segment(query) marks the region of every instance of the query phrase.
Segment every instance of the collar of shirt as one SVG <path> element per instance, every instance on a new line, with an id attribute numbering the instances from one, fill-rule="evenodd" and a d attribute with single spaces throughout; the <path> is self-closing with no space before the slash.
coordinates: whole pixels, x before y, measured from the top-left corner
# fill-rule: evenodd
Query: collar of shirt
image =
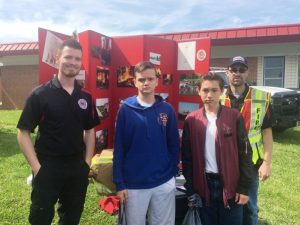
<path id="1" fill-rule="evenodd" d="M 58 79 L 57 74 L 52 80 L 52 84 L 57 88 L 63 89 L 62 88 L 62 86 Z M 82 87 L 78 84 L 77 80 L 75 78 L 74 83 L 74 89 L 73 93 L 77 93 L 80 89 L 81 90 Z"/>
<path id="2" fill-rule="evenodd" d="M 237 101 L 238 100 L 244 100 L 249 90 L 249 87 L 246 83 L 245 85 L 245 89 L 243 93 L 238 97 L 240 98 L 236 98 L 232 92 L 231 88 L 230 90 L 230 85 L 228 88 L 226 92 L 226 95 L 229 96 L 230 99 L 233 100 Z"/>

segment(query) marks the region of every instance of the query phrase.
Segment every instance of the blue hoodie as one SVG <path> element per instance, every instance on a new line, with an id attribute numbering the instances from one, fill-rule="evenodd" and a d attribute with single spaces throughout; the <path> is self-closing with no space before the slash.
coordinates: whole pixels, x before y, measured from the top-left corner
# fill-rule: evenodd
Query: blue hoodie
<path id="1" fill-rule="evenodd" d="M 154 104 L 150 107 L 144 107 L 139 104 L 136 95 L 125 100 L 118 113 L 115 132 L 113 167 L 113 180 L 116 185 L 117 191 L 128 189 L 143 189 L 156 187 L 166 182 L 174 176 L 175 176 L 178 170 L 177 165 L 179 161 L 179 135 L 175 111 L 169 103 L 164 102 L 160 96 L 155 96 L 156 100 Z"/>

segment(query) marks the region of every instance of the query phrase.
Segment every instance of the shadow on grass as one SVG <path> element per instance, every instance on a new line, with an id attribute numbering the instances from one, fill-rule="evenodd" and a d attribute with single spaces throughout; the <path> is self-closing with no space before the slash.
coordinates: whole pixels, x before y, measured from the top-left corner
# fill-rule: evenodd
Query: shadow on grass
<path id="1" fill-rule="evenodd" d="M 276 142 L 284 144 L 289 144 L 300 145 L 300 130 L 298 129 L 289 129 L 283 132 L 273 132 L 273 137 Z"/>
<path id="2" fill-rule="evenodd" d="M 259 223 L 257 224 L 262 225 L 271 225 L 271 223 L 269 221 L 261 219 L 259 219 Z"/>
<path id="3" fill-rule="evenodd" d="M 1 139 L 0 146 L 0 157 L 7 157 L 12 156 L 18 154 L 22 153 L 21 152 L 18 145 L 16 137 L 16 134 L 8 132 L 3 131 L 5 130 L 0 130 L 0 141 Z"/>

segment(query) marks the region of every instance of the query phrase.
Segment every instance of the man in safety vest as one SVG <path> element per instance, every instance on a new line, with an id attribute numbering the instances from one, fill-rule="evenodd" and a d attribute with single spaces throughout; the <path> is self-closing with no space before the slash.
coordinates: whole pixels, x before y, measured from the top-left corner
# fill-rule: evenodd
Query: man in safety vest
<path id="1" fill-rule="evenodd" d="M 250 143 L 252 148 L 253 154 L 252 160 L 254 165 L 255 182 L 249 192 L 249 202 L 244 207 L 244 220 L 243 225 L 258 225 L 258 216 L 257 197 L 259 182 L 259 180 L 264 181 L 271 175 L 271 169 L 272 145 L 273 141 L 270 102 L 270 94 L 248 86 L 246 81 L 248 74 L 248 67 L 247 60 L 241 56 L 236 56 L 231 60 L 230 64 L 227 68 L 226 73 L 229 80 L 229 87 L 228 89 L 221 99 L 222 104 L 229 107 L 238 109 L 241 113 L 244 119 Z"/>

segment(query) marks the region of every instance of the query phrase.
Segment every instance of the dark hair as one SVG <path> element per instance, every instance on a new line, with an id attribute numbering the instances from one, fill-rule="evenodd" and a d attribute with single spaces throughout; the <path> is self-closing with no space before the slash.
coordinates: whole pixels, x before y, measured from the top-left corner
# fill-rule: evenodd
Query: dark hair
<path id="1" fill-rule="evenodd" d="M 207 74 L 203 75 L 198 83 L 198 87 L 200 91 L 203 82 L 206 81 L 217 81 L 219 82 L 219 86 L 221 90 L 224 88 L 224 82 L 221 76 L 213 72 L 208 72 Z"/>
<path id="2" fill-rule="evenodd" d="M 136 73 L 140 73 L 148 69 L 153 69 L 155 72 L 156 77 L 160 77 L 159 76 L 156 72 L 154 64 L 148 61 L 142 61 L 137 64 L 136 65 L 134 69 L 134 76 L 136 76 Z"/>
<path id="3" fill-rule="evenodd" d="M 64 47 L 69 47 L 75 49 L 81 50 L 82 52 L 82 47 L 78 41 L 74 39 L 68 39 L 64 41 L 63 41 L 58 50 L 58 54 L 59 56 L 62 51 Z"/>

